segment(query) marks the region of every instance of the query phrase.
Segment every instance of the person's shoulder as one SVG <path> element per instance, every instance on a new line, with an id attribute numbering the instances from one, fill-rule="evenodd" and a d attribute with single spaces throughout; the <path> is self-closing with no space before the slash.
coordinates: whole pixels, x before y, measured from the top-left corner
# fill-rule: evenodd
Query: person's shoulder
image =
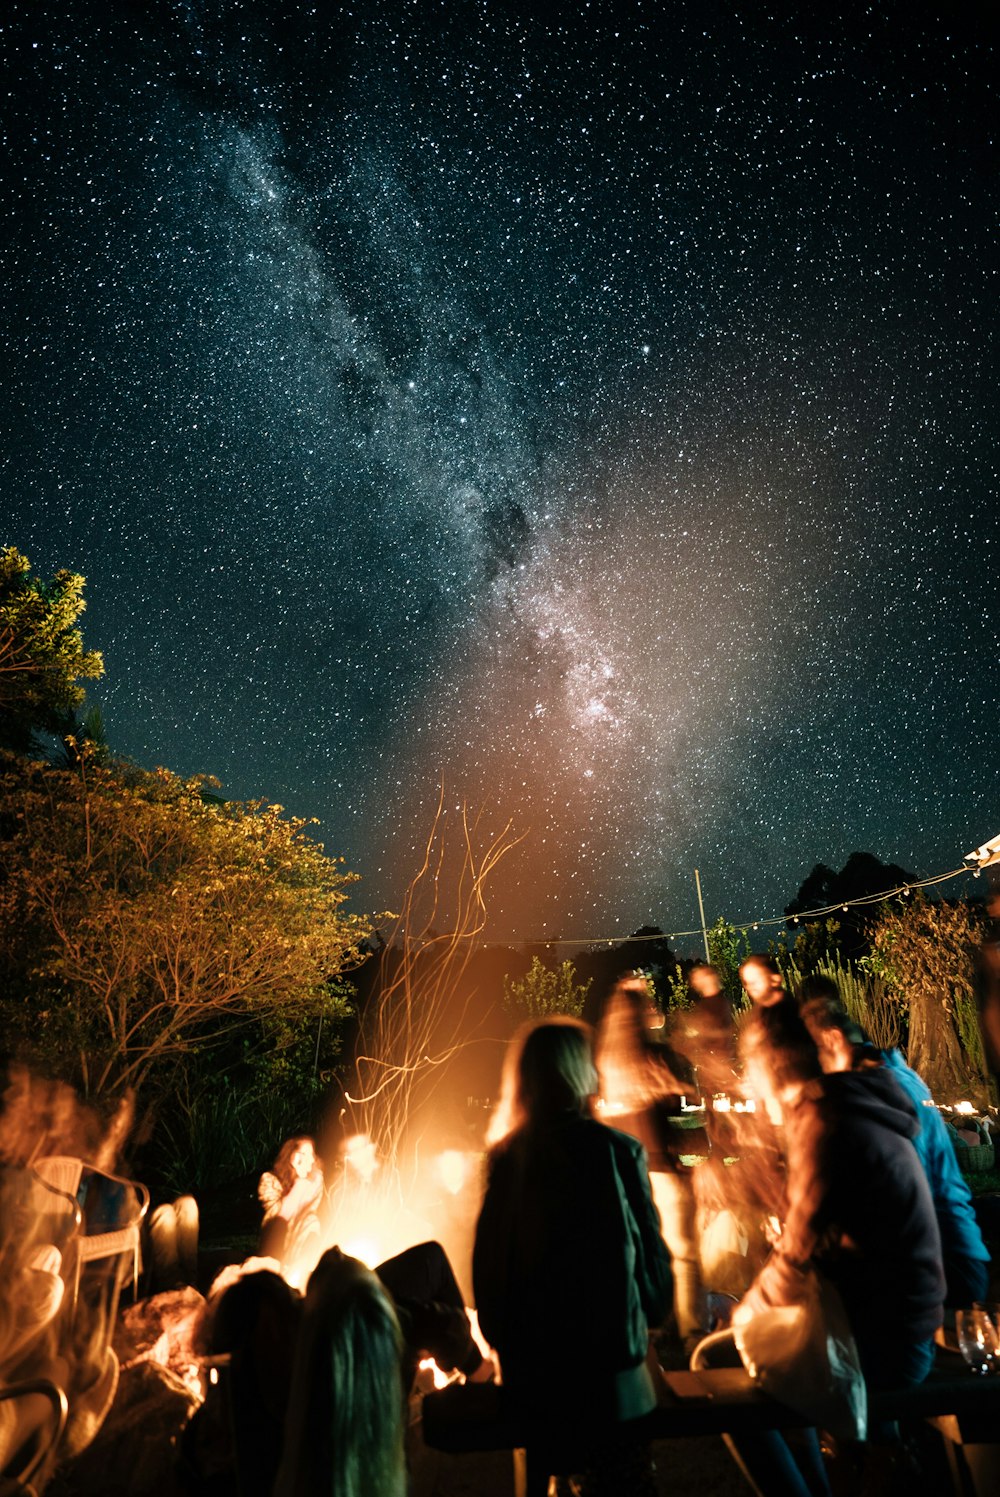
<path id="1" fill-rule="evenodd" d="M 898 1049 L 895 1048 L 882 1052 L 884 1064 L 898 1085 L 909 1095 L 921 1101 L 932 1100 L 932 1093 L 923 1078 L 906 1062 Z"/>
<path id="2" fill-rule="evenodd" d="M 644 1147 L 638 1139 L 631 1135 L 597 1120 L 592 1120 L 590 1126 L 598 1131 L 597 1142 L 599 1146 L 609 1150 L 617 1156 L 631 1156 L 636 1162 L 644 1158 Z"/>

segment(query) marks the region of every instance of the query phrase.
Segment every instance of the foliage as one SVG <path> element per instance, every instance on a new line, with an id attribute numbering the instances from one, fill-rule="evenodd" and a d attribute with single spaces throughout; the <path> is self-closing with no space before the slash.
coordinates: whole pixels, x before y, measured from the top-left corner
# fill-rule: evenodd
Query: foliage
<path id="1" fill-rule="evenodd" d="M 169 1106 L 158 1114 L 148 1163 L 159 1185 L 174 1193 L 217 1187 L 260 1170 L 277 1152 L 286 1136 L 301 1132 L 315 1132 L 322 1089 L 318 1082 L 304 1089 L 270 1084 L 265 1069 L 255 1075 L 242 1069 L 220 1072 L 208 1057 L 203 1065 L 196 1061 L 179 1071 Z"/>
<path id="2" fill-rule="evenodd" d="M 577 983 L 575 966 L 567 959 L 554 969 L 547 967 L 536 954 L 524 979 L 513 980 L 505 976 L 503 982 L 504 1004 L 509 1011 L 525 1018 L 541 1018 L 556 1014 L 566 1014 L 580 1017 L 591 982 Z"/>
<path id="3" fill-rule="evenodd" d="M 913 883 L 914 877 L 896 864 L 885 864 L 873 854 L 853 851 L 839 872 L 822 863 L 816 864 L 799 889 L 795 898 L 785 909 L 786 916 L 793 918 L 814 909 L 840 905 L 845 906 L 837 917 L 836 941 L 843 954 L 854 959 L 868 953 L 871 931 L 884 906 L 879 902 L 857 906 L 850 902 L 867 898 Z"/>
<path id="4" fill-rule="evenodd" d="M 675 962 L 673 969 L 656 986 L 655 1004 L 666 1014 L 680 1012 L 692 1006 L 693 998 L 685 971 L 679 962 Z"/>
<path id="5" fill-rule="evenodd" d="M 31 576 L 29 560 L 11 545 L 0 552 L 0 745 L 22 751 L 30 746 L 33 730 L 62 734 L 70 714 L 83 702 L 84 692 L 77 681 L 99 678 L 104 672 L 100 653 L 85 650 L 77 623 L 86 606 L 83 597 L 84 577 L 61 568 L 50 582 Z"/>
<path id="6" fill-rule="evenodd" d="M 738 929 L 721 917 L 707 931 L 708 944 L 711 962 L 718 970 L 724 991 L 735 1013 L 747 1005 L 747 999 L 739 978 L 739 965 L 752 953 L 747 931 Z"/>
<path id="7" fill-rule="evenodd" d="M 328 982 L 361 959 L 359 947 L 371 928 L 367 920 L 342 910 L 354 877 L 307 835 L 307 823 L 265 803 L 211 803 L 203 797 L 207 781 L 96 763 L 84 748 L 76 770 L 60 770 L 7 756 L 0 784 L 0 960 L 10 976 L 0 1001 L 5 1030 L 50 1071 L 76 1083 L 85 1095 L 101 1096 L 146 1086 L 151 1094 L 168 1086 L 182 1060 L 205 1056 L 242 1028 L 271 1059 L 272 1077 L 282 1081 L 308 1022 L 345 1013 L 344 999 Z"/>
<path id="8" fill-rule="evenodd" d="M 909 1012 L 909 1063 L 922 1074 L 935 1094 L 948 1102 L 966 1097 L 985 1099 L 986 1075 L 974 984 L 975 957 L 981 937 L 969 905 L 963 902 L 932 901 L 919 894 L 899 906 L 885 908 L 872 934 L 871 954 L 863 963 L 865 970 L 882 981 L 891 999 Z"/>
<path id="9" fill-rule="evenodd" d="M 905 1015 L 899 1004 L 892 998 L 882 977 L 843 958 L 838 950 L 811 964 L 809 971 L 827 977 L 836 984 L 842 1006 L 852 1019 L 862 1027 L 874 1045 L 880 1049 L 893 1049 L 900 1043 L 905 1025 Z M 787 963 L 786 976 L 795 990 L 806 974 L 794 956 Z"/>
<path id="10" fill-rule="evenodd" d="M 810 921 L 803 925 L 793 920 L 795 938 L 788 954 L 800 976 L 819 969 L 827 962 L 840 963 L 842 959 L 840 940 L 840 921 L 827 917 L 820 920 Z"/>

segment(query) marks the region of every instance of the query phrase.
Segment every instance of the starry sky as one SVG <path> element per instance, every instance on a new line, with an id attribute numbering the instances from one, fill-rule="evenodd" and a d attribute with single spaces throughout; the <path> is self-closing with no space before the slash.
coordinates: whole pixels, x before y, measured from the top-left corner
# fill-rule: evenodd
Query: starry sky
<path id="1" fill-rule="evenodd" d="M 9 0 L 3 11 L 2 532 L 45 575 L 64 564 L 87 575 L 86 643 L 105 652 L 106 678 L 95 687 L 113 747 L 144 764 L 216 773 L 232 797 L 262 796 L 320 820 L 319 836 L 363 876 L 361 906 L 398 905 L 444 780 L 447 804 L 480 807 L 487 832 L 511 818 L 525 840 L 493 876 L 489 931 L 498 938 L 616 936 L 651 922 L 669 931 L 698 924 L 692 870 L 700 867 L 709 920 L 779 914 L 811 867 L 865 848 L 922 876 L 944 871 L 1000 827 L 997 627 L 995 39 L 974 5 L 891 3 L 831 7 L 649 0 L 530 7 L 493 0 L 385 0 L 354 3 Z"/>

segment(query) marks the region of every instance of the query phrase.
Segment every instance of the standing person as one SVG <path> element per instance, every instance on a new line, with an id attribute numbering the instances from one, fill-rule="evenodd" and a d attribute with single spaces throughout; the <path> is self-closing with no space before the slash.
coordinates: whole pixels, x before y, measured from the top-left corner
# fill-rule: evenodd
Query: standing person
<path id="1" fill-rule="evenodd" d="M 642 1146 L 634 1139 L 593 1119 L 591 1108 L 599 1086 L 589 1028 L 575 1020 L 553 1018 L 522 1030 L 509 1047 L 499 1107 L 494 1122 L 486 1191 L 474 1238 L 473 1279 L 481 1329 L 500 1357 L 505 1395 L 518 1417 L 537 1420 L 542 1432 L 571 1428 L 585 1441 L 596 1494 L 650 1491 L 648 1452 L 642 1473 L 625 1478 L 622 1468 L 626 1455 L 615 1439 L 622 1423 L 651 1411 L 656 1398 L 646 1362 L 649 1326 L 660 1324 L 670 1296 L 670 1269 L 650 1191 Z"/>
<path id="2" fill-rule="evenodd" d="M 752 954 L 743 961 L 739 968 L 740 980 L 754 1008 L 770 1007 L 784 1002 L 793 1003 L 790 995 L 786 992 L 780 968 L 772 956 L 760 954 Z"/>
<path id="3" fill-rule="evenodd" d="M 690 1351 L 704 1335 L 706 1319 L 691 1168 L 680 1161 L 682 1140 L 689 1138 L 669 1121 L 681 1113 L 682 1097 L 696 1086 L 688 1061 L 663 1042 L 654 1040 L 649 1032 L 660 1016 L 652 1004 L 644 977 L 633 975 L 621 979 L 610 994 L 597 1035 L 596 1058 L 606 1122 L 638 1139 L 645 1147 L 654 1201 L 660 1214 L 662 1235 L 670 1253 L 674 1283 L 674 1308 L 679 1336 Z"/>
<path id="4" fill-rule="evenodd" d="M 839 1292 L 858 1347 L 868 1389 L 919 1384 L 934 1364 L 934 1334 L 942 1322 L 944 1293 L 941 1244 L 928 1184 L 911 1142 L 918 1128 L 914 1110 L 884 1067 L 864 1078 L 853 1073 L 823 1074 L 815 1046 L 795 1006 L 782 1003 L 760 1008 L 746 1023 L 740 1040 L 747 1079 L 783 1136 L 787 1166 L 785 1219 L 773 1252 L 734 1313 L 734 1320 L 767 1307 L 800 1303 L 808 1270 L 820 1269 Z M 770 1432 L 728 1441 L 754 1483 L 771 1497 L 800 1497 L 829 1490 L 814 1439 L 797 1462 L 781 1435 Z M 895 1427 L 870 1429 L 869 1438 L 889 1443 L 896 1434 Z"/>
<path id="5" fill-rule="evenodd" d="M 704 1095 L 732 1091 L 736 1066 L 735 1030 L 731 1003 L 724 990 L 721 975 L 715 966 L 705 962 L 697 962 L 691 968 L 687 979 L 692 1003 L 685 1015 L 685 1033 L 691 1045 L 684 1051 L 696 1068 L 700 1092 Z"/>
<path id="6" fill-rule="evenodd" d="M 748 1285 L 766 1245 L 759 1224 L 774 1210 L 773 1197 L 767 1198 L 766 1184 L 777 1177 L 777 1165 L 769 1126 L 765 1135 L 756 1116 L 732 1108 L 741 1093 L 733 1011 L 718 969 L 705 962 L 694 963 L 687 977 L 692 1004 L 679 1015 L 680 1034 L 675 1042 L 694 1068 L 705 1108 L 705 1127 L 710 1153 L 691 1174 L 697 1209 L 699 1259 L 703 1283 L 710 1290 L 740 1294 Z"/>
<path id="7" fill-rule="evenodd" d="M 933 1102 L 931 1092 L 917 1072 L 907 1065 L 897 1048 L 882 1052 L 871 1046 L 864 1032 L 841 1007 L 836 983 L 820 974 L 804 979 L 801 990 L 801 1012 L 805 1023 L 816 1044 L 824 1073 L 851 1071 L 863 1077 L 884 1066 L 916 1109 L 917 1133 L 912 1141 L 928 1179 L 941 1238 L 946 1285 L 946 1309 L 968 1308 L 988 1296 L 990 1258 L 975 1213 L 971 1191 L 961 1171 L 947 1127 Z"/>

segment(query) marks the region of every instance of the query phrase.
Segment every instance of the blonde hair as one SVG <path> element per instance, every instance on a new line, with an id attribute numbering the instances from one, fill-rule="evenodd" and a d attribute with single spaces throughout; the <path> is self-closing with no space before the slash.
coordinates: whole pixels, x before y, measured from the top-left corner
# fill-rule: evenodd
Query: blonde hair
<path id="1" fill-rule="evenodd" d="M 574 1018 L 555 1016 L 523 1026 L 509 1044 L 504 1063 L 500 1097 L 487 1132 L 487 1142 L 493 1145 L 523 1126 L 531 1126 L 566 1111 L 588 1112 L 591 1099 L 597 1094 L 599 1083 L 593 1055 L 593 1034 L 589 1026 Z"/>

